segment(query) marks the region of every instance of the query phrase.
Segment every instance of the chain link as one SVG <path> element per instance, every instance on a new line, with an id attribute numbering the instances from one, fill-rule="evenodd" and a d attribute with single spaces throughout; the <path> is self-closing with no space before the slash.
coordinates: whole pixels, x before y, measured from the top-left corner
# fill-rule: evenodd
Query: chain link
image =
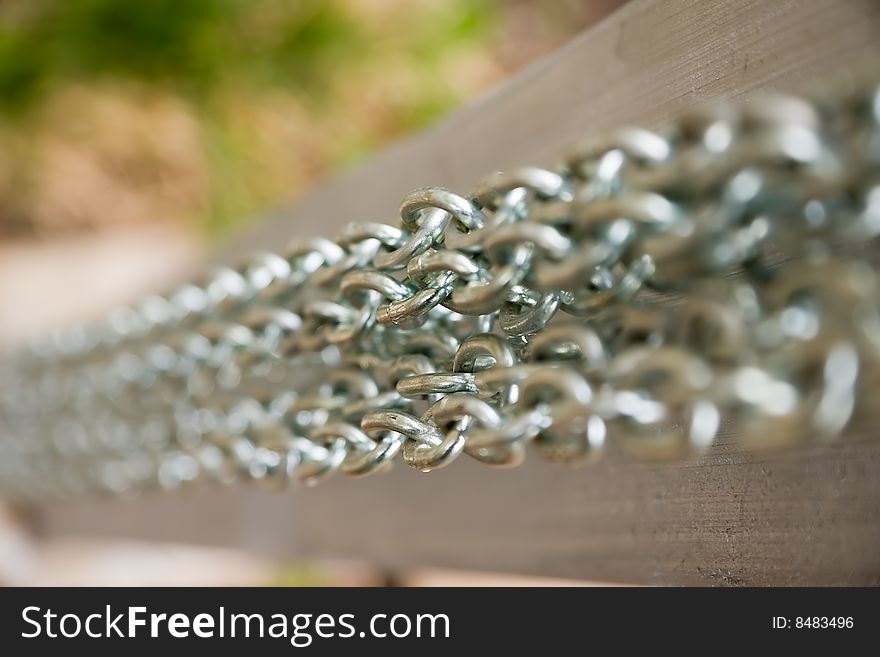
<path id="1" fill-rule="evenodd" d="M 880 387 L 880 295 L 870 252 L 880 231 L 880 92 L 863 88 L 813 103 L 775 95 L 692 113 L 663 135 L 628 127 L 585 141 L 554 169 L 527 167 L 489 176 L 466 197 L 442 188 L 417 189 L 402 200 L 399 225 L 352 223 L 333 240 L 295 242 L 284 255 L 260 254 L 237 268 L 217 268 L 202 280 L 113 312 L 101 322 L 66 329 L 10 355 L 0 364 L 0 491 L 22 498 L 174 487 L 198 480 L 314 483 L 338 471 L 357 476 L 385 471 L 398 457 L 422 472 L 444 467 L 463 454 L 491 466 L 522 464 L 528 444 L 547 460 L 566 463 L 592 462 L 613 442 L 640 459 L 679 459 L 708 449 L 726 422 L 746 448 L 830 440 L 855 420 L 877 420 L 872 397 Z"/>

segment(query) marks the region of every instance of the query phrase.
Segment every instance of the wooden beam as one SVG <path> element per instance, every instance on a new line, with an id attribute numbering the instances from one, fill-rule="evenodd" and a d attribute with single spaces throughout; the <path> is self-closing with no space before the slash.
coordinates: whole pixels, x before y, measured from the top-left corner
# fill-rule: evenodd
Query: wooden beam
<path id="1" fill-rule="evenodd" d="M 575 470 L 531 460 L 518 470 L 498 471 L 462 459 L 449 468 L 426 476 L 400 467 L 389 476 L 358 480 L 335 479 L 316 488 L 276 494 L 243 487 L 145 495 L 133 500 L 75 500 L 42 508 L 42 530 L 52 534 L 91 532 L 239 545 L 274 554 L 363 557 L 391 567 L 410 565 L 452 566 L 627 582 L 729 584 L 880 584 L 880 445 L 863 432 L 834 445 L 808 447 L 779 454 L 751 456 L 734 453 L 727 436 L 706 456 L 690 463 L 666 465 L 635 463 L 611 453 L 603 462 Z M 580 136 L 624 124 L 660 126 L 694 104 L 715 97 L 747 96 L 759 88 L 800 90 L 880 59 L 880 4 L 867 0 L 778 0 L 770 3 L 727 0 L 657 0 L 634 2 L 475 105 L 461 111 L 429 131 L 396 144 L 367 165 L 337 179 L 276 220 L 262 226 L 218 257 L 227 261 L 255 248 L 281 249 L 294 236 L 325 234 L 350 220 L 395 220 L 400 197 L 414 187 L 440 184 L 463 192 L 486 173 L 517 164 L 551 164 Z"/>
<path id="2" fill-rule="evenodd" d="M 278 494 L 247 487 L 147 494 L 131 501 L 104 500 L 65 503 L 47 508 L 44 521 L 51 533 L 106 533 L 166 540 L 239 545 L 265 554 L 365 558 L 387 568 L 429 565 L 635 583 L 692 584 L 880 584 L 880 445 L 867 443 L 817 447 L 755 457 L 734 453 L 725 439 L 707 457 L 684 464 L 650 465 L 611 455 L 602 463 L 577 469 L 543 463 L 535 455 L 520 469 L 497 470 L 462 459 L 446 469 L 425 475 L 402 467 L 383 477 L 333 480 L 313 488 Z"/>

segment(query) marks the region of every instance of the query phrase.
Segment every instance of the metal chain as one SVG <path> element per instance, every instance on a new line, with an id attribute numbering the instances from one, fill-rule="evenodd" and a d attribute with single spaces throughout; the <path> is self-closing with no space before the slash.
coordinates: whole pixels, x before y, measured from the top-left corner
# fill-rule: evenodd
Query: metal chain
<path id="1" fill-rule="evenodd" d="M 622 128 L 582 143 L 555 169 L 528 167 L 492 175 L 465 197 L 440 187 L 416 190 L 403 199 L 398 227 L 375 223 L 351 224 L 333 241 L 318 239 L 293 244 L 284 255 L 261 254 L 238 268 L 221 268 L 164 296 L 150 296 L 94 324 L 68 328 L 7 357 L 0 367 L 0 492 L 23 498 L 182 485 L 197 480 L 313 483 L 337 471 L 357 476 L 383 471 L 398 457 L 423 472 L 445 466 L 462 454 L 492 466 L 521 464 L 528 444 L 548 460 L 569 463 L 591 462 L 612 443 L 638 457 L 676 459 L 706 450 L 726 422 L 746 448 L 830 440 L 855 420 L 874 419 L 880 369 L 880 287 L 870 254 L 880 230 L 880 92 L 873 87 L 814 102 L 775 95 L 689 114 L 665 134 Z"/>

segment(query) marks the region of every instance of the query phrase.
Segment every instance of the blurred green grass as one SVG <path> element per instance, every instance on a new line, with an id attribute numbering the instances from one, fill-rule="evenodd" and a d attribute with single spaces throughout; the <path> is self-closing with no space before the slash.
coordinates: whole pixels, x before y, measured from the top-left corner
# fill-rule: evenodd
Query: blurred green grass
<path id="1" fill-rule="evenodd" d="M 0 0 L 0 234 L 37 236 L 144 221 L 177 221 L 212 237 L 223 236 L 261 212 L 296 197 L 320 175 L 360 159 L 391 138 L 426 125 L 468 97 L 484 90 L 507 72 L 498 53 L 502 26 L 513 2 L 487 0 Z M 578 29 L 576 22 L 560 31 Z"/>
<path id="2" fill-rule="evenodd" d="M 6 12 L 7 20 L 0 24 L 0 110 L 8 114 L 28 110 L 51 85 L 68 80 L 140 81 L 178 91 L 198 101 L 208 100 L 218 88 L 243 83 L 249 86 L 276 87 L 312 94 L 323 94 L 337 70 L 355 58 L 370 57 L 371 50 L 391 36 L 401 37 L 399 54 L 429 66 L 455 46 L 487 37 L 498 7 L 486 0 L 447 0 L 441 3 L 413 3 L 409 11 L 396 11 L 384 25 L 370 27 L 360 22 L 356 4 L 330 0 L 114 0 L 26 0 L 30 7 Z"/>

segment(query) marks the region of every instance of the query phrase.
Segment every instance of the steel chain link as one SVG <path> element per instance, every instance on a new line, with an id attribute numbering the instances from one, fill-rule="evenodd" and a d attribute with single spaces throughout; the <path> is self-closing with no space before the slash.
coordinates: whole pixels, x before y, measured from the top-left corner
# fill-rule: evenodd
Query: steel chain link
<path id="1" fill-rule="evenodd" d="M 880 295 L 871 250 L 880 231 L 880 91 L 862 89 L 812 103 L 797 98 L 773 96 L 692 113 L 663 135 L 640 129 L 619 129 L 580 144 L 556 169 L 527 167 L 489 176 L 466 197 L 442 188 L 417 189 L 403 199 L 398 227 L 376 223 L 351 224 L 334 241 L 318 239 L 293 244 L 284 255 L 261 254 L 238 268 L 218 268 L 202 280 L 114 312 L 102 322 L 66 329 L 8 356 L 0 367 L 0 492 L 22 498 L 179 486 L 191 481 L 252 479 L 279 487 L 293 480 L 312 484 L 337 471 L 359 476 L 384 471 L 399 457 L 423 472 L 445 466 L 463 454 L 492 466 L 520 465 L 530 444 L 549 461 L 591 462 L 612 442 L 639 458 L 682 458 L 709 448 L 726 421 L 746 448 L 832 439 L 854 420 L 877 421 L 873 396 L 880 388 Z"/>

